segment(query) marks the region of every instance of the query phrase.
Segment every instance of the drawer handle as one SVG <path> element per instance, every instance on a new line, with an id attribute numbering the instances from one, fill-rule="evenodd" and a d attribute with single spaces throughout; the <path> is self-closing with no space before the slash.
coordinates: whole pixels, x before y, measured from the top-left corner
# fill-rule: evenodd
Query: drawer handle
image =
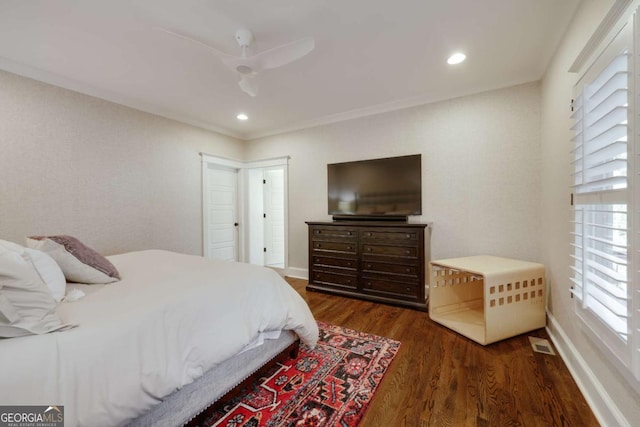
<path id="1" fill-rule="evenodd" d="M 347 234 L 350 236 L 352 235 L 352 232 L 349 231 Z"/>
<path id="2" fill-rule="evenodd" d="M 320 248 L 321 246 L 320 242 L 319 244 L 318 242 L 316 245 L 317 248 Z"/>
<path id="3" fill-rule="evenodd" d="M 411 291 L 411 288 L 410 287 L 406 287 L 406 291 Z"/>
<path id="4" fill-rule="evenodd" d="M 367 235 L 368 237 L 372 237 L 372 233 L 370 232 L 368 232 Z"/>
<path id="5" fill-rule="evenodd" d="M 411 272 L 411 269 L 410 268 L 406 268 L 406 272 L 409 273 Z"/>
<path id="6" fill-rule="evenodd" d="M 405 251 L 408 256 L 411 252 L 410 251 L 410 250 L 407 250 Z"/>
<path id="7" fill-rule="evenodd" d="M 351 284 L 351 279 L 347 279 L 346 283 L 349 284 Z"/>
<path id="8" fill-rule="evenodd" d="M 347 247 L 348 250 L 352 250 L 352 247 L 350 246 Z"/>
<path id="9" fill-rule="evenodd" d="M 370 252 L 373 250 L 371 248 L 367 248 L 367 251 Z"/>
<path id="10" fill-rule="evenodd" d="M 347 266 L 350 267 L 352 266 L 352 263 L 351 262 L 347 262 Z"/>
<path id="11" fill-rule="evenodd" d="M 367 269 L 371 269 L 372 267 L 372 265 L 371 264 L 367 264 Z"/>

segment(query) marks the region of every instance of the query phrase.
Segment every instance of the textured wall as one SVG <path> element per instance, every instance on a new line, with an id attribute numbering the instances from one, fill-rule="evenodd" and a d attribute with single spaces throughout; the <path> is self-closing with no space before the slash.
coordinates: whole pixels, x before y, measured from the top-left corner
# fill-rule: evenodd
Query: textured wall
<path id="1" fill-rule="evenodd" d="M 540 111 L 539 84 L 532 83 L 451 100 L 265 138 L 248 142 L 247 157 L 253 159 L 290 155 L 289 180 L 289 238 L 290 267 L 307 269 L 307 233 L 305 221 L 331 219 L 327 214 L 327 163 L 422 153 L 423 195 L 423 217 L 412 217 L 412 221 L 433 221 L 432 259 L 481 254 L 492 254 L 540 262 L 539 228 L 540 224 Z"/>
<path id="2" fill-rule="evenodd" d="M 159 248 L 194 254 L 202 254 L 201 217 L 201 169 L 199 151 L 234 158 L 242 158 L 244 144 L 231 138 L 84 95 L 0 71 L 0 231 L 0 238 L 23 243 L 25 236 L 35 234 L 72 234 L 105 254 L 151 248 Z"/>

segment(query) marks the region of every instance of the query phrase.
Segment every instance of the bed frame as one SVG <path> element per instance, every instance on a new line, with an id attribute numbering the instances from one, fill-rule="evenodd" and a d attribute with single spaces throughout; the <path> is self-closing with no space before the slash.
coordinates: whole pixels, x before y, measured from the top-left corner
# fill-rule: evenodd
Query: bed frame
<path id="1" fill-rule="evenodd" d="M 165 426 L 198 426 L 221 403 L 236 395 L 245 384 L 257 377 L 276 363 L 287 359 L 297 357 L 300 342 L 297 336 L 292 331 L 283 331 L 279 339 L 273 340 L 265 340 L 264 344 L 229 359 L 223 362 L 205 373 L 193 382 L 183 387 L 165 398 L 149 412 L 132 421 L 128 426 L 141 427 L 162 425 Z"/>

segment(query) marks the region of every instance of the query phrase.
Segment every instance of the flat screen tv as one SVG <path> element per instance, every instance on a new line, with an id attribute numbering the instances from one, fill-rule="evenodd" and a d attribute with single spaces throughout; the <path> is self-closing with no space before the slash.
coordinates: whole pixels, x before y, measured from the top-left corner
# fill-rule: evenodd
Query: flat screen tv
<path id="1" fill-rule="evenodd" d="M 328 213 L 336 219 L 381 219 L 406 220 L 407 215 L 422 215 L 421 166 L 421 155 L 414 155 L 329 164 L 327 165 L 328 179 Z"/>

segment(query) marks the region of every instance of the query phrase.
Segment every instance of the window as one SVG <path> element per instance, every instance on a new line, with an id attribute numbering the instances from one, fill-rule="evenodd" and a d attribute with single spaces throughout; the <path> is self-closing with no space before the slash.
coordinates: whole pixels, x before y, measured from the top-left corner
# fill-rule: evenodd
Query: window
<path id="1" fill-rule="evenodd" d="M 576 312 L 590 331 L 590 335 L 638 379 L 638 357 L 634 340 L 632 293 L 633 277 L 632 260 L 632 192 L 634 184 L 630 171 L 633 165 L 629 161 L 633 147 L 632 116 L 633 61 L 632 24 L 628 22 L 590 66 L 575 86 L 575 98 L 572 103 L 573 137 L 572 161 L 573 177 L 573 219 L 571 248 L 573 293 L 576 300 Z"/>

